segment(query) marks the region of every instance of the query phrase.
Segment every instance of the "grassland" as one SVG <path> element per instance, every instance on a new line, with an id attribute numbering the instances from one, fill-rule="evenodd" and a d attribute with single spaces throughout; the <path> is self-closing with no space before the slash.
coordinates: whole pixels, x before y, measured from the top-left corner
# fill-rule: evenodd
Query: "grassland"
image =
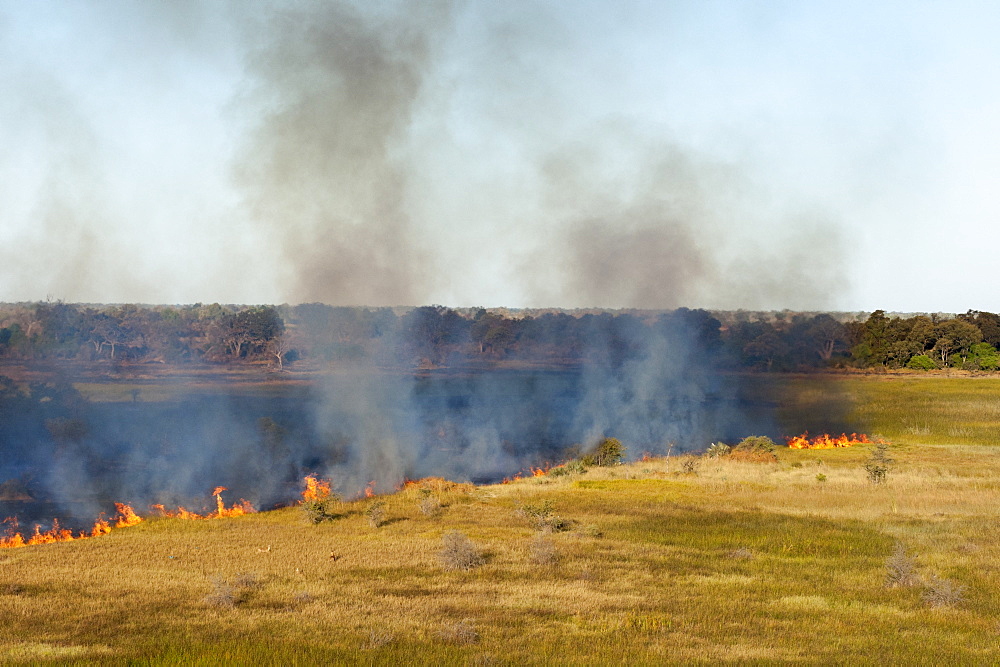
<path id="1" fill-rule="evenodd" d="M 774 662 L 928 664 L 982 664 L 1000 661 L 1000 504 L 1000 456 L 990 412 L 1000 400 L 1000 384 L 978 379 L 843 378 L 836 383 L 793 377 L 783 389 L 805 412 L 847 408 L 892 443 L 893 466 L 884 485 L 870 484 L 863 466 L 871 448 L 780 451 L 777 463 L 756 463 L 673 456 L 563 476 L 530 477 L 511 484 L 474 488 L 410 487 L 390 496 L 341 504 L 335 520 L 312 525 L 299 507 L 211 522 L 154 518 L 102 538 L 0 551 L 0 658 L 9 663 L 266 664 L 647 664 L 669 662 Z M 468 537 L 484 557 L 482 566 L 453 571 L 441 557 L 443 538 L 454 530 Z M 907 586 L 889 586 L 887 560 L 901 543 L 920 581 Z M 547 503 L 568 529 L 543 533 L 529 511 Z M 373 528 L 366 513 L 372 502 L 385 502 L 385 523 Z M 441 513 L 426 515 L 419 505 L 428 493 L 441 502 Z"/>

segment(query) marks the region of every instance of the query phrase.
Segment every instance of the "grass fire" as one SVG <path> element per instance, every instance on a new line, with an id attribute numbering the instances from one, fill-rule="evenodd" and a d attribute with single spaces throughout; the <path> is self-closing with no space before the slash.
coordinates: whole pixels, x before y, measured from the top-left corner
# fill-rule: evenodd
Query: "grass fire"
<path id="1" fill-rule="evenodd" d="M 787 438 L 788 447 L 792 449 L 827 449 L 851 447 L 856 445 L 875 444 L 876 441 L 871 440 L 867 435 L 854 433 L 849 436 L 845 434 L 838 436 L 832 436 L 828 434 L 824 434 L 810 438 L 807 432 L 800 435 Z"/>

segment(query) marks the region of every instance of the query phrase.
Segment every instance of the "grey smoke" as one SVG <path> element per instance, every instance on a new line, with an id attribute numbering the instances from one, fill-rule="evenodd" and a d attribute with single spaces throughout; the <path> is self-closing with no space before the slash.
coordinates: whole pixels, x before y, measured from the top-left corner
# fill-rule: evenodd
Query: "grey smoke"
<path id="1" fill-rule="evenodd" d="M 578 117 L 573 55 L 588 48 L 558 14 L 540 4 L 490 10 L 477 4 L 403 3 L 372 9 L 348 3 L 268 5 L 248 59 L 247 89 L 236 105 L 249 127 L 235 169 L 255 235 L 267 240 L 289 302 L 380 305 L 422 304 L 444 293 L 471 305 L 463 270 L 476 282 L 501 283 L 529 306 L 665 307 L 692 306 L 757 308 L 773 302 L 790 308 L 822 306 L 846 284 L 845 273 L 795 269 L 788 261 L 813 249 L 785 230 L 799 228 L 802 207 L 762 190 L 747 165 L 721 162 L 684 145 L 665 128 L 639 124 L 612 112 L 605 118 Z M 824 247 L 831 255 L 838 247 L 833 222 L 811 215 L 829 241 Z M 610 62 L 608 76 L 622 63 Z"/>
<path id="2" fill-rule="evenodd" d="M 248 103 L 258 113 L 238 166 L 238 179 L 247 190 L 253 218 L 272 239 L 290 275 L 287 290 L 292 302 L 322 301 L 337 304 L 392 305 L 418 302 L 426 291 L 422 277 L 427 261 L 404 200 L 407 173 L 398 163 L 397 147 L 404 143 L 428 65 L 432 28 L 442 29 L 449 18 L 446 3 L 407 4 L 387 19 L 345 3 L 310 3 L 279 10 L 268 20 L 262 46 L 250 55 L 251 90 Z"/>

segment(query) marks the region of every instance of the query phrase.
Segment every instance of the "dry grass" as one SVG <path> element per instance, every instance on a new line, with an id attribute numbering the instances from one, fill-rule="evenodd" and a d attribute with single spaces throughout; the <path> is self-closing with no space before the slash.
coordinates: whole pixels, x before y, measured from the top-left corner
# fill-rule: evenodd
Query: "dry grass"
<path id="1" fill-rule="evenodd" d="M 989 663 L 997 661 L 997 591 L 1000 586 L 1000 447 L 920 444 L 902 437 L 889 448 L 895 464 L 885 484 L 871 485 L 864 469 L 871 447 L 815 451 L 779 449 L 777 463 L 754 463 L 723 457 L 702 459 L 696 475 L 684 474 L 675 457 L 478 489 L 436 482 L 432 491 L 447 512 L 422 512 L 420 485 L 379 499 L 391 520 L 372 530 L 365 512 L 371 501 L 346 502 L 338 519 L 310 525 L 298 508 L 212 521 L 153 519 L 98 539 L 0 551 L 0 662 L 231 664 L 263 663 L 490 664 L 722 662 L 911 663 Z M 474 568 L 445 569 L 439 559 L 445 538 L 454 531 L 467 537 L 483 560 Z M 574 528 L 540 535 L 535 524 L 515 517 L 524 506 L 555 508 Z M 904 580 L 918 579 L 925 584 L 885 586 L 897 543 L 907 550 L 895 563 Z M 558 558 L 554 567 L 536 554 L 535 541 Z M 233 604 L 207 602 L 205 598 L 229 591 Z"/>

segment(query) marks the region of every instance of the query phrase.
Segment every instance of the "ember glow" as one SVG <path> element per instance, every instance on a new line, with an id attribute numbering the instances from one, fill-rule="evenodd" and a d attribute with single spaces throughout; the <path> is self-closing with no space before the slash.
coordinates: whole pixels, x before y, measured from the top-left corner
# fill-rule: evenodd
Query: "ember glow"
<path id="1" fill-rule="evenodd" d="M 855 445 L 864 444 L 875 444 L 867 435 L 854 433 L 849 436 L 842 434 L 839 436 L 832 436 L 825 434 L 809 439 L 808 432 L 801 435 L 787 438 L 788 447 L 794 449 L 826 449 L 850 447 Z"/>
<path id="2" fill-rule="evenodd" d="M 53 519 L 52 526 L 49 530 L 41 531 L 41 526 L 36 523 L 30 536 L 26 539 L 19 530 L 19 524 L 16 518 L 10 517 L 3 522 L 8 525 L 5 533 L 0 538 L 0 548 L 13 548 L 43 544 L 71 541 L 107 535 L 113 528 L 131 527 L 141 522 L 142 518 L 138 516 L 130 506 L 122 503 L 115 503 L 118 512 L 117 516 L 109 520 L 105 519 L 103 515 L 97 519 L 90 531 L 82 531 L 74 535 L 71 530 L 61 528 L 58 519 Z"/>

